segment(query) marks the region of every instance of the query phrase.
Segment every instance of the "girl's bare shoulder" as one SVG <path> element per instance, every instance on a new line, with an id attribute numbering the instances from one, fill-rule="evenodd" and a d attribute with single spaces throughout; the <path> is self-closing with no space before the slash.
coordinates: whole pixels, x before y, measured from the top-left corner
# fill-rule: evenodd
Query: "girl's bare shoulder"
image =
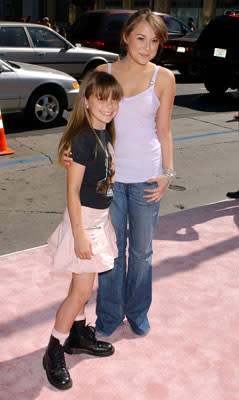
<path id="1" fill-rule="evenodd" d="M 157 76 L 156 81 L 163 81 L 165 80 L 167 82 L 175 82 L 175 77 L 173 72 L 167 68 L 160 66 Z"/>
<path id="2" fill-rule="evenodd" d="M 157 76 L 155 82 L 155 86 L 156 92 L 160 94 L 161 91 L 167 88 L 167 90 L 171 87 L 173 91 L 174 90 L 175 84 L 175 77 L 173 72 L 167 68 L 164 67 L 160 67 L 158 71 Z"/>

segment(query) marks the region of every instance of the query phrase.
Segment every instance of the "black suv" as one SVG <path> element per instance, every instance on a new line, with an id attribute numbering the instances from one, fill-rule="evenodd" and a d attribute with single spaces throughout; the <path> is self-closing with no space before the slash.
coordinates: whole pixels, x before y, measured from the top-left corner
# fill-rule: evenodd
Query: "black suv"
<path id="1" fill-rule="evenodd" d="M 71 35 L 73 44 L 80 43 L 85 46 L 97 48 L 104 50 L 120 53 L 120 42 L 121 32 L 124 24 L 130 15 L 137 10 L 97 10 L 93 11 L 89 11 L 82 14 L 71 27 Z M 180 37 L 191 31 L 186 25 L 176 18 L 170 15 L 156 12 L 154 13 L 162 17 L 167 26 L 170 38 Z"/>
<path id="2" fill-rule="evenodd" d="M 218 95 L 223 94 L 228 88 L 239 89 L 239 49 L 238 45 L 239 31 L 239 15 L 224 15 L 222 16 L 216 17 L 203 29 L 194 47 L 193 56 L 193 70 L 196 71 L 202 76 L 206 89 L 213 94 Z"/>

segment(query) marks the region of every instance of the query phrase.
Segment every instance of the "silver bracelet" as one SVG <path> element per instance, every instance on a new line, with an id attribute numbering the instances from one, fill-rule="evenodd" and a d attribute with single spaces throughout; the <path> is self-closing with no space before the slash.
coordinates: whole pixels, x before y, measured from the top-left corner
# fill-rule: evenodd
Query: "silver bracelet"
<path id="1" fill-rule="evenodd" d="M 172 169 L 168 168 L 165 168 L 163 171 L 162 177 L 163 176 L 168 180 L 169 184 L 171 183 L 176 176 L 176 172 Z"/>

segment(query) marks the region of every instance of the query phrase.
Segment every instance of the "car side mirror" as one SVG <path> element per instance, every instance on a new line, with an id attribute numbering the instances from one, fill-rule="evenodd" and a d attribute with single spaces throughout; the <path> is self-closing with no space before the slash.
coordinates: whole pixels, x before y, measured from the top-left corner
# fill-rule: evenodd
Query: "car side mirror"
<path id="1" fill-rule="evenodd" d="M 71 48 L 71 47 L 68 43 L 64 42 L 64 46 L 65 50 L 67 50 Z"/>
<path id="2" fill-rule="evenodd" d="M 81 47 L 81 43 L 76 43 L 75 46 L 76 47 L 80 48 Z"/>

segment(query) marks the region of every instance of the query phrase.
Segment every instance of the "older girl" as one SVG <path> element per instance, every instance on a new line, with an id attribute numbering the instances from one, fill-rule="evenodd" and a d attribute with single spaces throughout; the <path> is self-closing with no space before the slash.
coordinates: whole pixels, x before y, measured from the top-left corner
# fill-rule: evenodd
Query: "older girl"
<path id="1" fill-rule="evenodd" d="M 158 217 L 160 201 L 169 183 L 175 175 L 173 168 L 173 150 L 170 123 L 175 91 L 175 78 L 171 71 L 163 67 L 156 66 L 151 60 L 155 57 L 159 47 L 167 40 L 167 29 L 161 18 L 154 14 L 148 8 L 136 12 L 129 17 L 122 34 L 122 46 L 126 54 L 124 58 L 117 62 L 97 67 L 98 70 L 111 73 L 121 85 L 124 95 L 119 104 L 119 111 L 115 119 L 116 131 L 115 156 L 116 162 L 116 171 L 114 191 L 114 197 L 110 207 L 110 212 L 117 239 L 118 253 L 113 270 L 99 274 L 99 285 L 97 301 L 97 316 L 96 327 L 98 337 L 110 335 L 126 317 L 134 333 L 138 335 L 144 335 L 149 331 L 150 326 L 147 314 L 150 307 L 152 296 L 152 241 Z M 126 256 L 127 235 L 127 223 L 129 236 L 128 260 Z M 65 166 L 70 164 L 70 159 L 64 156 Z"/>

